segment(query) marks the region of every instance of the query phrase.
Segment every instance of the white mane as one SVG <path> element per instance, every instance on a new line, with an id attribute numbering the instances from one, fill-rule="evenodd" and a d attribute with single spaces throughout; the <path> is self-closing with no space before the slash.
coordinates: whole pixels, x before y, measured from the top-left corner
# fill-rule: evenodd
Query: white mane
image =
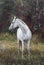
<path id="1" fill-rule="evenodd" d="M 29 30 L 30 30 L 26 23 L 20 19 L 15 17 L 13 18 L 15 19 L 18 24 L 19 22 L 19 26 L 24 33 L 26 33 L 28 29 Z"/>

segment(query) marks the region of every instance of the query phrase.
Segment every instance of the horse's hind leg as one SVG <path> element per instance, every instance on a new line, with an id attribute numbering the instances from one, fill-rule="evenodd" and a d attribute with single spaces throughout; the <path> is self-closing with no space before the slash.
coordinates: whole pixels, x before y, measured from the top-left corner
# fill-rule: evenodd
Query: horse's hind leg
<path id="1" fill-rule="evenodd" d="M 28 55 L 30 55 L 30 40 L 29 40 L 27 45 L 28 51 Z"/>

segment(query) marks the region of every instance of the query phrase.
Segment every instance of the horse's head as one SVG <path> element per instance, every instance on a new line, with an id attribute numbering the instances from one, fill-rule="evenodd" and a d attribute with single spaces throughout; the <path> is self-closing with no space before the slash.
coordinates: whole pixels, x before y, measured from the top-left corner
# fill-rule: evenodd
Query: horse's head
<path id="1" fill-rule="evenodd" d="M 16 18 L 15 16 L 9 27 L 9 30 L 12 30 L 16 28 L 17 26 L 18 28 L 17 20 L 16 22 Z"/>

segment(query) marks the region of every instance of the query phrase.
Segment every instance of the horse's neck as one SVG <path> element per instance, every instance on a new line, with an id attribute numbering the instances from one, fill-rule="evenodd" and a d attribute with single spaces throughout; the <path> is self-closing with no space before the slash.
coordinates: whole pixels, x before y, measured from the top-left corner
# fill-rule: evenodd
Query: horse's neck
<path id="1" fill-rule="evenodd" d="M 24 33 L 26 33 L 29 29 L 27 25 L 21 20 L 19 18 L 19 26 L 23 32 Z"/>

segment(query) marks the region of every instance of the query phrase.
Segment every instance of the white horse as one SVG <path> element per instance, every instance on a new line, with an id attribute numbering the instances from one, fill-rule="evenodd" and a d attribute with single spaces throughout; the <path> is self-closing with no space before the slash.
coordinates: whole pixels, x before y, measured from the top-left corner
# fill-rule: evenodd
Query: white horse
<path id="1" fill-rule="evenodd" d="M 25 22 L 21 20 L 22 19 L 16 18 L 14 15 L 14 18 L 10 26 L 9 25 L 9 30 L 12 30 L 16 28 L 17 27 L 19 27 L 17 31 L 17 35 L 18 45 L 18 50 L 19 48 L 20 40 L 22 43 L 22 57 L 23 59 L 24 49 L 24 45 L 27 40 L 27 44 L 28 48 L 27 46 L 28 50 L 28 54 L 30 54 L 30 41 L 32 37 L 32 34 L 29 28 L 26 24 L 27 23 L 23 23 Z"/>

